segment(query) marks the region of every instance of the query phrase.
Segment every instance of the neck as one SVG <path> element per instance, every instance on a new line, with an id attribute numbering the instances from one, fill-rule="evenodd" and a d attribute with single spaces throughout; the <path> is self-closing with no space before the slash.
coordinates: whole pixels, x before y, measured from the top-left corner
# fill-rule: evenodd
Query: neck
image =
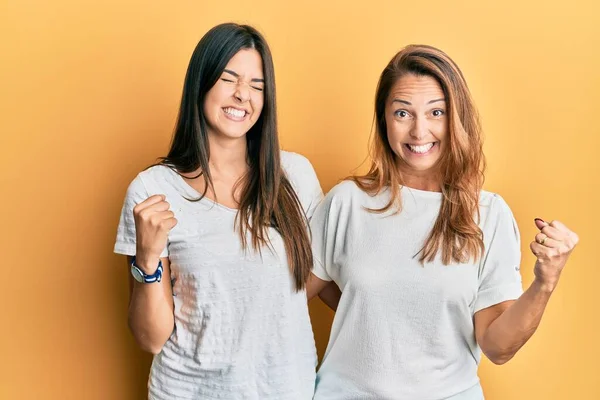
<path id="1" fill-rule="evenodd" d="M 209 162 L 211 170 L 211 175 L 234 175 L 239 176 L 244 174 L 248 168 L 247 157 L 247 144 L 245 136 L 234 139 L 224 138 L 209 134 L 209 140 L 210 158 Z"/>
<path id="2" fill-rule="evenodd" d="M 428 171 L 405 171 L 401 169 L 400 171 L 402 176 L 403 184 L 404 186 L 419 190 L 435 192 L 441 192 L 441 180 L 439 174 Z"/>

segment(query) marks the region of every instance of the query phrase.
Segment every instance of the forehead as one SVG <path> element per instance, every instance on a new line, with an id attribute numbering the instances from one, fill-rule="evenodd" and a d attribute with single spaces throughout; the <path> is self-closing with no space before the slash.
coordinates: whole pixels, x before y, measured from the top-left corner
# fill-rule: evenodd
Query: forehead
<path id="1" fill-rule="evenodd" d="M 397 79 L 390 91 L 389 101 L 398 98 L 409 101 L 414 100 L 420 100 L 427 101 L 433 99 L 444 98 L 444 94 L 440 85 L 436 79 L 430 76 L 410 74 L 406 74 Z"/>
<path id="2" fill-rule="evenodd" d="M 227 64 L 226 69 L 233 71 L 240 75 L 252 75 L 252 77 L 257 77 L 262 78 L 263 74 L 263 69 L 262 58 L 256 49 L 242 49 L 231 58 Z"/>

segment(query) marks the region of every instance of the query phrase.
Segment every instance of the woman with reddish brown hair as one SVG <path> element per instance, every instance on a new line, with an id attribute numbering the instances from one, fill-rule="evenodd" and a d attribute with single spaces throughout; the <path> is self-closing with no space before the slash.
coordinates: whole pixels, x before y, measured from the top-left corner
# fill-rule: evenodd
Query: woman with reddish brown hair
<path id="1" fill-rule="evenodd" d="M 333 188 L 314 213 L 311 224 L 315 264 L 308 288 L 309 299 L 317 294 L 333 308 L 337 309 L 327 350 L 317 376 L 315 400 L 376 399 L 479 400 L 484 398 L 477 374 L 481 350 L 493 363 L 502 364 L 511 359 L 535 331 L 568 257 L 578 241 L 578 236 L 558 221 L 548 223 L 536 218 L 535 223 L 540 231 L 529 246 L 537 259 L 534 268 L 535 280 L 523 293 L 520 272 L 521 261 L 519 232 L 510 208 L 499 195 L 482 190 L 485 165 L 479 119 L 465 80 L 458 66 L 443 52 L 431 46 L 413 46 L 402 49 L 386 66 L 378 84 L 375 106 L 376 133 L 372 143 L 372 165 L 367 175 L 351 177 Z"/>

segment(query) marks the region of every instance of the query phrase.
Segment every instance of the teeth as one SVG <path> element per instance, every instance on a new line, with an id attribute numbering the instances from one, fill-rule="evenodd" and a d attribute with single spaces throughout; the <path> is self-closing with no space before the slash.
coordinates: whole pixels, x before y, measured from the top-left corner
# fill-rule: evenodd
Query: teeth
<path id="1" fill-rule="evenodd" d="M 434 143 L 429 143 L 429 144 L 418 146 L 416 146 L 408 144 L 408 146 L 412 152 L 419 153 L 425 153 L 431 149 L 433 147 Z"/>
<path id="2" fill-rule="evenodd" d="M 224 110 L 226 113 L 236 117 L 241 118 L 245 116 L 246 112 L 244 111 L 235 109 L 231 107 L 229 107 Z"/>

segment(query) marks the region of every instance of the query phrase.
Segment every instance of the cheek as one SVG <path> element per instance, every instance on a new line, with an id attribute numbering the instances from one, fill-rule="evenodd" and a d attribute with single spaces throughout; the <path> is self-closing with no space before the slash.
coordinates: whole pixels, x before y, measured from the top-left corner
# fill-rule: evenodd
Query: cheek
<path id="1" fill-rule="evenodd" d="M 432 131 L 434 135 L 438 140 L 443 141 L 447 136 L 448 129 L 447 125 L 447 121 L 439 121 L 439 123 L 432 127 Z"/>
<path id="2" fill-rule="evenodd" d="M 400 123 L 394 120 L 387 119 L 387 134 L 388 140 L 391 146 L 395 151 L 397 147 L 401 147 L 401 143 L 405 141 L 407 134 L 407 129 L 406 125 Z"/>
<path id="3" fill-rule="evenodd" d="M 223 105 L 225 100 L 232 96 L 231 91 L 224 85 L 217 83 L 207 94 L 205 102 L 205 106 L 213 108 L 215 107 L 219 108 Z"/>
<path id="4" fill-rule="evenodd" d="M 218 105 L 218 101 L 216 97 L 217 97 L 215 92 L 211 90 L 211 91 L 208 92 L 204 102 L 204 110 L 205 114 L 209 115 L 214 114 L 214 110 Z"/>
<path id="5" fill-rule="evenodd" d="M 253 119 L 258 119 L 261 113 L 264 106 L 264 96 L 259 94 L 258 94 L 252 98 Z"/>

